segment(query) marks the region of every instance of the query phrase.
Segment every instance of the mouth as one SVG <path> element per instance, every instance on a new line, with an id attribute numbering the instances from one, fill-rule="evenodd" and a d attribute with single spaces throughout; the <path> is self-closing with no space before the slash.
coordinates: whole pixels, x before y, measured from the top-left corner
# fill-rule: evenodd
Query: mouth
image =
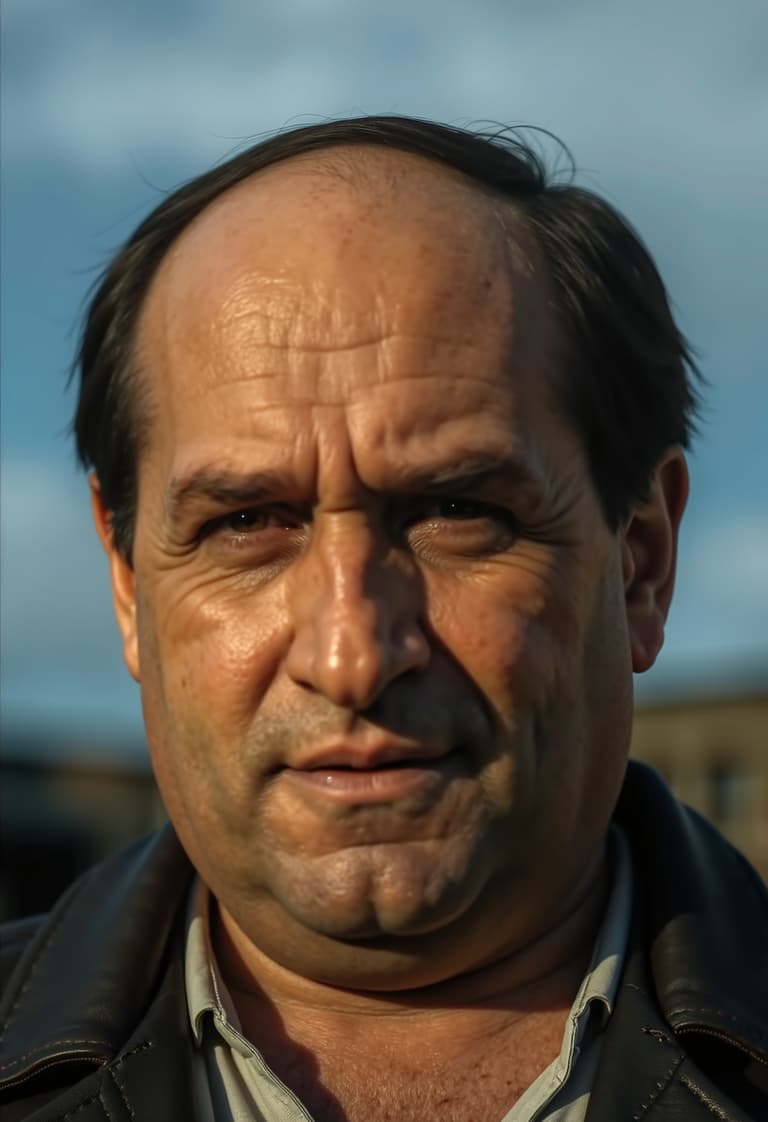
<path id="1" fill-rule="evenodd" d="M 370 744 L 362 744 L 349 741 L 337 741 L 323 748 L 299 757 L 296 761 L 289 762 L 292 768 L 302 771 L 321 771 L 325 769 L 347 771 L 372 771 L 392 768 L 424 765 L 428 766 L 450 754 L 453 750 L 443 745 L 427 745 L 413 741 L 397 740 L 388 740 Z"/>
<path id="2" fill-rule="evenodd" d="M 282 768 L 283 778 L 317 796 L 339 803 L 368 804 L 387 803 L 440 786 L 448 779 L 464 770 L 461 750 L 413 748 L 405 750 L 400 746 L 367 753 L 343 748 L 321 753 L 299 765 Z"/>

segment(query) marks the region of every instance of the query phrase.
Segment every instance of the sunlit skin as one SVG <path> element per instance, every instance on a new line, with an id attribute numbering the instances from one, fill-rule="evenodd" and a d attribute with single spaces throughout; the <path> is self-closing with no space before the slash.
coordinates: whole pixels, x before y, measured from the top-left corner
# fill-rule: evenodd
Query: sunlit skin
<path id="1" fill-rule="evenodd" d="M 359 179 L 307 159 L 272 168 L 225 194 L 181 235 L 154 278 L 141 318 L 136 356 L 149 392 L 148 436 L 139 463 L 139 494 L 132 565 L 111 547 L 108 518 L 94 483 L 95 517 L 108 550 L 127 665 L 141 686 L 148 740 L 161 791 L 182 843 L 217 901 L 214 936 L 235 989 L 267 994 L 282 1010 L 315 1008 L 328 1017 L 443 1007 L 515 1010 L 569 1007 L 604 900 L 604 835 L 623 778 L 631 718 L 631 672 L 651 665 L 660 646 L 673 578 L 676 530 L 685 500 L 685 468 L 673 449 L 659 467 L 650 498 L 618 533 L 608 530 L 578 433 L 559 408 L 565 351 L 544 261 L 513 211 L 448 171 L 415 157 L 370 149 Z"/>

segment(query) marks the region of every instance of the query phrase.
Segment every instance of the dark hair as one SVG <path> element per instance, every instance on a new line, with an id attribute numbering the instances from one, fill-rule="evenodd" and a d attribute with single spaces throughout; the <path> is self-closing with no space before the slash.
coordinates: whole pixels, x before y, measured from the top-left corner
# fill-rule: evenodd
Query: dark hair
<path id="1" fill-rule="evenodd" d="M 476 132 L 411 118 L 388 116 L 355 118 L 312 125 L 274 134 L 172 192 L 145 218 L 98 279 L 85 319 L 76 363 L 80 372 L 79 396 L 73 426 L 81 465 L 95 470 L 112 523 L 115 545 L 130 557 L 137 495 L 137 463 L 147 422 L 139 379 L 134 376 L 134 340 L 137 318 L 154 273 L 171 244 L 203 209 L 229 188 L 262 169 L 288 159 L 340 145 L 377 145 L 420 155 L 450 167 L 512 203 L 548 260 L 567 346 L 562 382 L 563 406 L 584 437 L 591 474 L 609 526 L 615 530 L 646 495 L 654 469 L 668 446 L 688 446 L 696 412 L 695 366 L 690 349 L 674 322 L 664 286 L 651 257 L 634 231 L 613 207 L 590 191 L 573 185 L 573 167 L 565 182 L 548 172 L 540 153 L 516 131 Z"/>

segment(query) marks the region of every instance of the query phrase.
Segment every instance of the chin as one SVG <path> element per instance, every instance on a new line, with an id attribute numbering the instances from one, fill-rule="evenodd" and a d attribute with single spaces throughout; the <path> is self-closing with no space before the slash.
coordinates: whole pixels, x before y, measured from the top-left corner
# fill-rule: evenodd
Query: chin
<path id="1" fill-rule="evenodd" d="M 360 846 L 310 860 L 284 857 L 278 862 L 270 881 L 270 889 L 278 904 L 301 926 L 318 934 L 345 941 L 367 941 L 390 937 L 420 936 L 433 932 L 451 923 L 471 907 L 487 880 L 467 854 L 443 852 L 437 861 L 428 842 L 400 845 Z"/>

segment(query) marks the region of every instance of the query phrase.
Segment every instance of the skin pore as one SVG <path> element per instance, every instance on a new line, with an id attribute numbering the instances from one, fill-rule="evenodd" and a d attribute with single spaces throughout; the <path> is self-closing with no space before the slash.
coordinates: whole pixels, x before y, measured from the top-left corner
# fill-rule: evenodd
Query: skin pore
<path id="1" fill-rule="evenodd" d="M 110 557 L 116 608 L 129 669 L 141 685 L 146 728 L 158 783 L 179 837 L 215 899 L 213 941 L 244 1025 L 256 1041 L 268 1012 L 318 1060 L 320 1083 L 331 1085 L 353 1039 L 403 1072 L 415 1034 L 440 1066 L 520 1041 L 521 1088 L 557 1053 L 565 1015 L 587 962 L 605 898 L 604 839 L 624 772 L 631 717 L 631 672 L 651 665 L 660 646 L 674 571 L 676 530 L 685 500 L 685 466 L 675 450 L 660 464 L 650 497 L 619 534 L 608 531 L 580 439 L 558 407 L 562 346 L 545 264 L 521 223 L 461 177 L 418 157 L 370 148 L 358 179 L 334 172 L 332 156 L 288 161 L 226 192 L 181 235 L 157 271 L 142 313 L 136 351 L 150 406 L 148 439 L 140 459 L 135 545 L 131 565 L 113 547 L 95 482 L 95 518 Z"/>

